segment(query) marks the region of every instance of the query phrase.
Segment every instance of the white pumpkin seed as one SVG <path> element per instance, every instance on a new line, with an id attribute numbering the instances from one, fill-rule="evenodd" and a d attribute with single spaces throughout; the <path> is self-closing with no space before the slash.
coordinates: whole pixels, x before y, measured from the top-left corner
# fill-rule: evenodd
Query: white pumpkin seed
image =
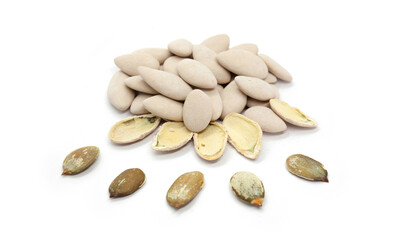
<path id="1" fill-rule="evenodd" d="M 270 84 L 263 80 L 258 78 L 243 76 L 235 76 L 235 81 L 238 87 L 243 93 L 252 98 L 262 101 L 266 101 L 273 98 L 276 98 L 276 90 L 275 86 Z"/>
<path id="2" fill-rule="evenodd" d="M 196 152 L 200 157 L 206 160 L 212 161 L 217 159 L 221 157 L 225 149 L 226 144 L 228 136 L 223 126 L 217 122 L 211 122 L 207 127 L 207 128 L 200 132 L 194 134 L 194 144 Z"/>
<path id="3" fill-rule="evenodd" d="M 240 91 L 235 81 L 232 81 L 224 88 L 221 94 L 221 98 L 223 107 L 222 111 L 221 116 L 222 119 L 226 117 L 228 114 L 233 112 L 238 113 L 242 112 L 246 105 L 247 101 L 247 96 Z"/>
<path id="4" fill-rule="evenodd" d="M 264 80 L 269 83 L 272 84 L 277 82 L 277 78 L 272 74 L 270 72 Z"/>
<path id="5" fill-rule="evenodd" d="M 192 53 L 193 46 L 192 43 L 185 39 L 178 39 L 173 41 L 168 44 L 168 50 L 172 53 L 180 57 L 189 57 Z"/>
<path id="6" fill-rule="evenodd" d="M 165 61 L 163 65 L 163 71 L 175 74 L 176 75 L 178 75 L 177 67 L 179 62 L 188 58 L 183 58 L 176 56 L 172 56 L 165 60 Z"/>
<path id="7" fill-rule="evenodd" d="M 124 80 L 127 87 L 140 92 L 150 94 L 157 94 L 159 93 L 152 88 L 144 81 L 142 77 L 138 75 L 139 76 L 136 76 L 130 77 Z"/>
<path id="8" fill-rule="evenodd" d="M 220 117 L 222 113 L 222 100 L 220 94 L 217 89 L 212 89 L 214 90 L 203 90 L 204 93 L 210 98 L 212 109 L 212 115 L 211 120 L 214 121 L 220 118 Z"/>
<path id="9" fill-rule="evenodd" d="M 184 59 L 178 63 L 177 70 L 179 75 L 183 80 L 191 85 L 199 88 L 208 89 L 212 89 L 216 87 L 217 81 L 213 73 L 203 64 L 198 61 L 190 59 Z"/>
<path id="10" fill-rule="evenodd" d="M 149 98 L 143 101 L 144 108 L 148 111 L 156 116 L 157 116 L 166 120 L 175 121 L 183 121 L 183 105 L 182 103 L 168 98 L 161 95 L 156 95 L 154 96 Z"/>
<path id="11" fill-rule="evenodd" d="M 313 128 L 317 126 L 318 125 L 316 121 L 306 115 L 298 109 L 291 106 L 287 103 L 283 101 L 276 99 L 272 99 L 269 101 L 272 109 L 275 113 L 285 121 L 299 127 Z"/>
<path id="12" fill-rule="evenodd" d="M 178 149 L 182 147 L 188 143 L 192 138 L 193 132 L 189 131 L 182 122 L 166 122 L 161 126 L 159 131 L 156 136 L 154 136 L 152 143 L 152 149 L 159 151 L 170 151 Z"/>
<path id="13" fill-rule="evenodd" d="M 327 170 L 325 170 L 323 164 L 307 156 L 300 154 L 295 154 L 290 156 L 289 156 L 286 161 L 287 168 L 289 172 L 301 178 L 306 179 L 312 181 L 318 181 L 329 182 L 329 181 L 327 177 Z"/>
<path id="14" fill-rule="evenodd" d="M 195 132 L 199 132 L 205 129 L 208 125 L 211 120 L 213 112 L 211 101 L 209 97 L 202 91 L 197 88 L 189 93 L 184 103 L 183 108 L 183 121 L 186 127 L 191 131 Z"/>
<path id="15" fill-rule="evenodd" d="M 132 102 L 135 97 L 135 92 L 131 89 L 126 86 L 124 82 L 129 76 L 120 71 L 117 71 L 113 76 L 108 86 L 107 95 L 109 102 L 117 109 L 121 111 L 126 111 L 130 106 Z"/>
<path id="16" fill-rule="evenodd" d="M 163 48 L 145 48 L 137 50 L 134 53 L 136 52 L 149 54 L 158 60 L 160 64 L 163 64 L 165 60 L 171 56 L 172 56 L 171 52 L 167 49 Z"/>
<path id="17" fill-rule="evenodd" d="M 228 35 L 224 34 L 220 34 L 208 38 L 201 43 L 205 46 L 217 53 L 228 50 L 229 48 L 230 39 Z"/>
<path id="18" fill-rule="evenodd" d="M 289 82 L 292 81 L 292 77 L 290 73 L 278 63 L 268 56 L 264 54 L 259 54 L 259 56 L 265 63 L 267 65 L 270 72 L 279 79 L 285 81 Z"/>
<path id="19" fill-rule="evenodd" d="M 266 101 L 261 101 L 248 97 L 247 100 L 246 106 L 250 108 L 250 107 L 259 106 L 269 107 L 270 106 L 269 101 L 270 100 Z"/>
<path id="20" fill-rule="evenodd" d="M 235 50 L 239 49 L 248 51 L 254 54 L 258 54 L 258 46 L 256 44 L 250 43 L 243 43 L 245 44 L 241 44 L 233 47 L 231 49 Z"/>
<path id="21" fill-rule="evenodd" d="M 148 54 L 144 53 L 130 53 L 132 54 L 128 54 L 122 55 L 114 59 L 115 64 L 121 69 L 121 71 L 131 76 L 137 75 L 139 74 L 138 69 L 139 66 L 144 66 L 155 69 L 158 69 L 160 65 L 156 58 Z"/>
<path id="22" fill-rule="evenodd" d="M 144 106 L 143 101 L 153 96 L 148 94 L 141 93 L 136 96 L 131 105 L 130 110 L 131 113 L 136 115 L 141 114 L 145 114 L 150 112 L 144 108 Z"/>
<path id="23" fill-rule="evenodd" d="M 263 131 L 265 132 L 272 133 L 276 133 L 285 131 L 287 128 L 285 122 L 270 109 L 266 107 L 260 106 L 253 106 L 255 107 L 248 108 L 244 113 L 245 116 L 254 121 L 258 123 Z"/>
<path id="24" fill-rule="evenodd" d="M 236 173 L 231 177 L 230 182 L 231 187 L 234 192 L 238 198 L 245 202 L 258 206 L 262 206 L 264 198 L 265 192 L 263 184 L 261 180 L 254 174 L 249 172 L 242 171 Z"/>
<path id="25" fill-rule="evenodd" d="M 80 173 L 85 170 L 93 164 L 98 157 L 99 153 L 99 148 L 95 146 L 86 146 L 88 147 L 83 147 L 75 150 L 66 156 L 63 163 L 63 171 L 62 175 L 72 175 Z"/>

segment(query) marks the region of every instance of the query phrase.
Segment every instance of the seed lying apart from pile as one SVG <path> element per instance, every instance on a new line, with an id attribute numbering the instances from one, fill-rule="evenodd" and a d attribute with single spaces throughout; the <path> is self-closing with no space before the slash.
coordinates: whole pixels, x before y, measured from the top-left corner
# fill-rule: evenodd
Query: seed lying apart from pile
<path id="1" fill-rule="evenodd" d="M 83 147 L 75 150 L 69 154 L 68 154 L 63 163 L 63 175 L 70 175 L 77 174 L 85 170 L 93 164 L 98 157 L 99 153 L 99 148 L 95 146 L 86 146 L 88 147 Z"/>
<path id="2" fill-rule="evenodd" d="M 200 172 L 194 171 L 183 174 L 175 180 L 175 181 L 169 189 L 166 198 L 168 202 L 171 206 L 175 208 L 179 208 L 185 205 L 195 198 L 200 191 L 203 187 L 204 183 L 204 175 Z"/>
<path id="3" fill-rule="evenodd" d="M 262 206 L 263 201 L 265 192 L 263 184 L 261 180 L 254 174 L 249 172 L 242 171 L 236 173 L 231 177 L 230 184 L 232 189 L 238 198 L 248 203 L 259 206 Z"/>
<path id="4" fill-rule="evenodd" d="M 140 188 L 145 182 L 146 178 L 144 173 L 141 169 L 137 168 L 131 168 L 133 169 L 128 169 L 123 172 L 115 178 L 112 182 L 109 187 L 110 198 L 121 197 L 126 196 L 131 194 Z"/>
<path id="5" fill-rule="evenodd" d="M 300 154 L 296 154 L 288 157 L 286 161 L 286 165 L 289 172 L 297 176 L 308 180 L 315 181 L 319 181 L 328 182 L 327 173 L 328 175 L 327 170 L 325 170 L 323 165 L 319 162 L 307 156 Z"/>

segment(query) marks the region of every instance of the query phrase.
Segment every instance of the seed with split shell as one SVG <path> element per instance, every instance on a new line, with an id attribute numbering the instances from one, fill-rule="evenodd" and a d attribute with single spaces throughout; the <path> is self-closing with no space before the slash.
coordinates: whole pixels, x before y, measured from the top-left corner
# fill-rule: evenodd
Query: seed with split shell
<path id="1" fill-rule="evenodd" d="M 194 142 L 196 153 L 202 158 L 206 160 L 211 160 L 209 161 L 215 160 L 221 157 L 224 151 L 226 145 L 227 139 L 227 134 L 223 126 L 217 122 L 211 122 L 206 129 L 201 132 L 194 134 Z"/>
<path id="2" fill-rule="evenodd" d="M 144 138 L 154 131 L 160 122 L 160 118 L 155 116 L 151 114 L 146 114 L 144 115 L 134 116 L 122 120 L 113 125 L 109 132 L 109 137 L 114 143 L 121 144 L 133 143 Z"/>
<path id="3" fill-rule="evenodd" d="M 133 169 L 128 169 L 123 172 L 115 178 L 109 187 L 110 198 L 121 197 L 129 195 L 133 193 L 141 187 L 145 182 L 146 178 L 144 173 L 141 169 L 137 168 L 131 168 Z"/>
<path id="4" fill-rule="evenodd" d="M 291 106 L 287 103 L 283 101 L 276 99 L 272 99 L 269 101 L 272 109 L 275 113 L 285 121 L 294 125 L 301 127 L 312 128 L 317 126 L 318 125 L 316 121 L 306 115 L 298 109 Z"/>
<path id="5" fill-rule="evenodd" d="M 296 154 L 289 156 L 286 161 L 287 168 L 289 172 L 301 178 L 302 178 L 313 181 L 319 181 L 328 182 L 327 174 L 328 174 L 326 169 L 325 171 L 323 164 L 307 156 L 300 154 Z"/>
<path id="6" fill-rule="evenodd" d="M 94 163 L 94 161 L 98 158 L 99 152 L 99 148 L 95 146 L 87 146 L 75 150 L 66 156 L 63 163 L 63 175 L 70 175 L 77 174 L 85 170 Z"/>
<path id="7" fill-rule="evenodd" d="M 265 193 L 264 187 L 262 182 L 255 174 L 248 172 L 242 171 L 236 173 L 231 177 L 230 182 L 231 187 L 234 192 L 238 198 L 246 202 L 254 205 L 261 206 L 263 202 Z"/>
<path id="8" fill-rule="evenodd" d="M 238 113 L 232 113 L 227 115 L 223 121 L 223 125 L 228 134 L 228 140 L 231 145 L 240 153 L 246 157 L 251 159 L 255 159 L 259 155 L 261 147 L 262 131 L 259 124 Z"/>
<path id="9" fill-rule="evenodd" d="M 192 138 L 193 132 L 189 131 L 182 122 L 166 122 L 161 126 L 159 131 L 156 136 L 154 136 L 152 143 L 152 149 L 159 151 L 170 151 L 178 149 L 182 147 L 188 143 Z"/>
<path id="10" fill-rule="evenodd" d="M 175 208 L 179 208 L 185 205 L 195 198 L 202 188 L 204 184 L 204 176 L 201 172 L 197 171 L 192 171 L 194 172 L 189 172 L 184 174 L 177 178 L 168 191 L 166 197 L 167 201 L 171 206 Z"/>

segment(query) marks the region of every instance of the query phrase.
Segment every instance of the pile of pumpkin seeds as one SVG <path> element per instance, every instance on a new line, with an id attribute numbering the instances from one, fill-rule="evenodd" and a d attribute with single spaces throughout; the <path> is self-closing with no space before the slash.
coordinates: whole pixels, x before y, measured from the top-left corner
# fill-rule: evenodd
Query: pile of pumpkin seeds
<path id="1" fill-rule="evenodd" d="M 122 111 L 129 109 L 134 116 L 123 119 L 114 124 L 109 131 L 109 137 L 112 142 L 119 144 L 129 144 L 140 140 L 151 134 L 162 123 L 152 141 L 151 147 L 157 151 L 170 151 L 179 149 L 193 139 L 196 153 L 203 159 L 210 161 L 216 161 L 222 156 L 228 141 L 240 154 L 250 159 L 256 159 L 261 150 L 263 132 L 276 133 L 285 131 L 288 123 L 299 127 L 312 128 L 317 127 L 317 122 L 296 108 L 279 99 L 279 90 L 274 84 L 277 80 L 289 82 L 293 79 L 288 71 L 271 58 L 264 54 L 259 54 L 257 45 L 248 43 L 229 48 L 230 39 L 225 33 L 205 39 L 201 44 L 195 45 L 185 39 L 180 39 L 170 42 L 167 49 L 159 48 L 144 48 L 115 58 L 115 63 L 120 69 L 112 78 L 108 87 L 108 99 L 115 108 Z M 179 208 L 190 202 L 203 188 L 204 176 L 200 171 L 185 173 L 178 177 L 167 192 L 167 201 L 172 207 Z M 262 206 L 265 192 L 262 181 L 251 172 L 237 172 L 230 179 L 231 188 L 238 198 L 253 205 Z M 286 165 L 289 172 L 307 180 L 328 182 L 327 173 L 322 164 L 311 158 L 298 153 L 287 158 Z M 143 171 L 138 168 L 132 168 L 124 171 L 112 181 L 109 190 L 111 198 L 126 196 L 136 191 L 144 184 L 146 177 Z M 65 158 L 63 166 L 63 175 L 76 174 L 86 170 L 97 158 L 100 152 L 97 147 L 90 146 L 75 150 Z"/>

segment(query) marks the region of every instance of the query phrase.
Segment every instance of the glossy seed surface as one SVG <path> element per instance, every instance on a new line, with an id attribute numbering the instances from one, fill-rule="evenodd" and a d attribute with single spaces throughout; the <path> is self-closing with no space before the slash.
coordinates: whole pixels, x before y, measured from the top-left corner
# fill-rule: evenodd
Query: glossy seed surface
<path id="1" fill-rule="evenodd" d="M 69 154 L 68 154 L 63 163 L 63 171 L 62 175 L 70 175 L 77 174 L 85 170 L 91 165 L 92 165 L 97 158 L 98 158 L 99 152 L 99 148 L 95 146 L 87 146 L 75 150 Z"/>
<path id="2" fill-rule="evenodd" d="M 262 181 L 254 174 L 246 171 L 242 171 L 236 173 L 231 177 L 230 182 L 231 187 L 237 197 L 246 202 L 258 206 L 262 206 L 263 201 L 265 192 L 264 187 Z"/>
<path id="3" fill-rule="evenodd" d="M 286 161 L 287 168 L 289 172 L 301 178 L 303 178 L 312 181 L 319 181 L 328 182 L 327 174 L 328 174 L 327 170 L 325 170 L 323 164 L 307 156 L 300 154 L 295 154 L 290 156 L 289 156 Z"/>
<path id="4" fill-rule="evenodd" d="M 128 169 L 124 171 L 113 180 L 109 187 L 110 198 L 113 198 L 126 196 L 131 194 L 140 188 L 144 183 L 146 178 L 144 173 L 141 169 L 137 168 L 131 168 L 133 169 Z"/>
<path id="5" fill-rule="evenodd" d="M 169 204 L 173 207 L 177 209 L 188 204 L 191 200 L 195 198 L 202 188 L 204 184 L 204 175 L 198 171 L 194 171 L 183 174 L 175 180 L 175 181 L 169 189 L 167 193 L 167 200 Z"/>

